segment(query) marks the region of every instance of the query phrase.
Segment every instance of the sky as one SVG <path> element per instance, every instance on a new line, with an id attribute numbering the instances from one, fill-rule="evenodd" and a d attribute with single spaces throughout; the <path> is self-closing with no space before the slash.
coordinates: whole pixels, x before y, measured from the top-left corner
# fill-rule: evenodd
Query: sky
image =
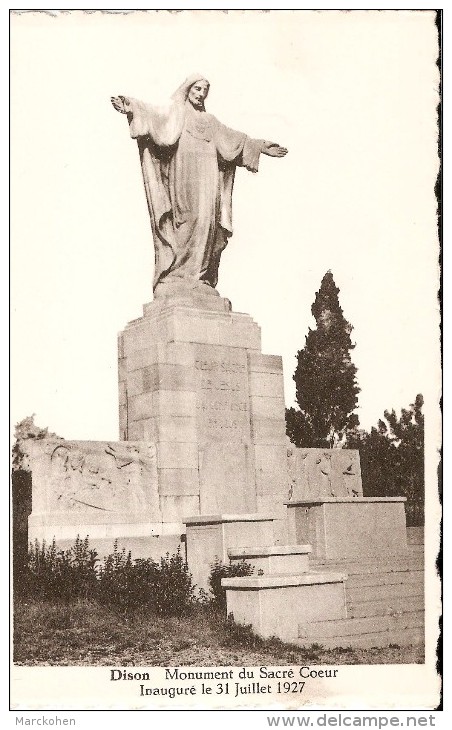
<path id="1" fill-rule="evenodd" d="M 286 406 L 293 405 L 295 358 L 314 322 L 310 310 L 324 273 L 332 270 L 345 318 L 353 325 L 354 357 L 360 390 L 358 415 L 364 428 L 371 428 L 387 409 L 406 407 L 423 392 L 426 412 L 436 413 L 440 387 L 439 372 L 438 250 L 434 185 L 438 169 L 436 106 L 438 102 L 437 37 L 433 12 L 387 11 L 163 12 L 114 16 L 102 13 L 16 14 L 11 22 L 11 182 L 12 418 L 14 423 L 35 412 L 37 423 L 69 439 L 118 439 L 116 334 L 152 299 L 153 246 L 136 144 L 129 136 L 126 119 L 111 108 L 110 95 L 125 94 L 153 103 L 168 97 L 191 72 L 199 72 L 212 83 L 206 106 L 222 122 L 253 137 L 276 141 L 290 150 L 284 159 L 262 157 L 257 175 L 238 169 L 233 196 L 234 235 L 222 257 L 218 290 L 232 301 L 234 311 L 249 313 L 262 328 L 262 352 L 283 355 Z"/>

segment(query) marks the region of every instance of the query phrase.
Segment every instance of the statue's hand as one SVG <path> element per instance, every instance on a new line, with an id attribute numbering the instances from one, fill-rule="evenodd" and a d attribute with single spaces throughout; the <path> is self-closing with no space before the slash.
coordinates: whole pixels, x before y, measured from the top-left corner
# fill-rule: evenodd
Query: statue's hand
<path id="1" fill-rule="evenodd" d="M 287 154 L 288 150 L 276 143 L 264 141 L 262 151 L 262 153 L 270 156 L 277 157 L 283 157 Z"/>
<path id="2" fill-rule="evenodd" d="M 125 114 L 127 113 L 124 105 L 125 99 L 123 96 L 119 96 L 115 97 L 111 97 L 111 102 L 115 110 L 121 113 Z"/>

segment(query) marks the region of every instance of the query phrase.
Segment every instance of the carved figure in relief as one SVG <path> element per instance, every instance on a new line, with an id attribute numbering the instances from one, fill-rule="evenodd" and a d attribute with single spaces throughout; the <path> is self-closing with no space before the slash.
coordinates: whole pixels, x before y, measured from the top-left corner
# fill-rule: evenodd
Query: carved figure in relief
<path id="1" fill-rule="evenodd" d="M 132 98 L 117 96 L 111 98 L 112 105 L 117 111 L 127 115 L 131 137 L 137 140 L 155 248 L 155 271 L 153 285 L 155 296 L 165 295 L 169 284 L 174 292 L 174 286 L 213 293 L 217 283 L 220 257 L 232 233 L 232 192 L 236 167 L 243 167 L 257 173 L 260 154 L 278 157 L 285 156 L 288 150 L 275 143 L 251 138 L 245 134 L 228 128 L 205 110 L 205 101 L 209 91 L 209 82 L 199 74 L 193 74 L 177 89 L 167 107 L 157 107 Z"/>
<path id="2" fill-rule="evenodd" d="M 50 490 L 57 510 L 84 510 L 88 508 L 109 511 L 139 511 L 145 509 L 148 501 L 143 487 L 145 474 L 149 474 L 148 481 L 152 484 L 152 472 L 156 470 L 156 454 L 155 445 L 149 445 L 144 454 L 137 447 L 130 445 L 95 444 L 82 448 L 69 442 L 60 441 L 46 445 L 46 454 L 50 461 L 49 476 Z"/>

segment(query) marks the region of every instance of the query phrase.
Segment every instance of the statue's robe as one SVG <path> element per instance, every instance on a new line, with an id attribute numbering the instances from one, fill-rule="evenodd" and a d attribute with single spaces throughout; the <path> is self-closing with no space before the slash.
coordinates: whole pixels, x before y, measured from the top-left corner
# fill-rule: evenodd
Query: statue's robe
<path id="1" fill-rule="evenodd" d="M 232 192 L 236 166 L 243 166 L 252 171 L 257 172 L 262 141 L 252 139 L 221 124 L 213 115 L 194 109 L 190 103 L 173 102 L 168 108 L 158 108 L 130 98 L 124 102 L 129 121 L 131 137 L 137 139 L 155 247 L 154 291 L 160 282 L 183 279 L 191 284 L 203 283 L 215 288 L 218 278 L 218 268 L 221 254 L 232 234 Z"/>

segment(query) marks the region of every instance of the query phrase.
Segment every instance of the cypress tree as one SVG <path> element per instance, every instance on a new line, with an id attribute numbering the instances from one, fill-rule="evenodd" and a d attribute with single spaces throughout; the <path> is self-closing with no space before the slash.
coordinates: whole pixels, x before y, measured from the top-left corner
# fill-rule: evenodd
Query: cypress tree
<path id="1" fill-rule="evenodd" d="M 355 431 L 360 423 L 358 417 L 354 412 L 357 406 L 359 389 L 356 378 L 357 370 L 351 359 L 350 352 L 355 347 L 350 338 L 352 327 L 345 319 L 338 300 L 339 290 L 334 281 L 332 273 L 328 271 L 323 278 L 311 309 L 316 322 L 316 328 L 308 332 L 304 348 L 297 353 L 297 366 L 293 377 L 296 384 L 296 399 L 300 410 L 292 408 L 287 410 L 286 418 L 288 435 L 296 445 L 307 447 L 329 447 L 346 442 L 347 434 Z"/>

